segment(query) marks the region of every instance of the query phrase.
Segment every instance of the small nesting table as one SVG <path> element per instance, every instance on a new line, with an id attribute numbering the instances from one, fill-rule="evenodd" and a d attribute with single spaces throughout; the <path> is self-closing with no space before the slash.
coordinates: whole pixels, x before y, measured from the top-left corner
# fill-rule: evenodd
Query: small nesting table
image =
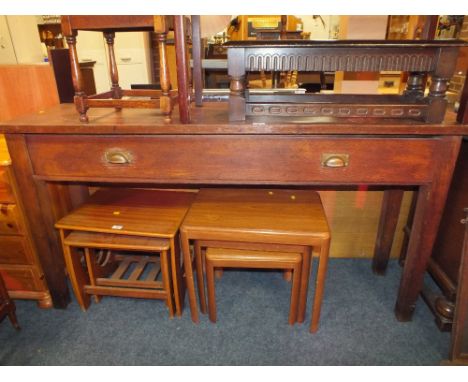
<path id="1" fill-rule="evenodd" d="M 198 263 L 201 256 L 199 252 L 203 247 L 226 248 L 233 248 L 245 250 L 296 251 L 302 254 L 302 267 L 297 318 L 297 322 L 303 322 L 305 318 L 306 303 L 311 263 L 312 248 L 320 253 L 320 259 L 317 283 L 318 287 L 315 292 L 312 322 L 318 323 L 320 312 L 320 304 L 323 293 L 323 283 L 326 270 L 330 236 L 330 232 L 319 196 L 315 191 L 298 190 L 232 189 L 201 189 L 198 194 L 185 218 L 180 230 L 186 280 L 192 321 L 198 322 L 199 318 L 197 306 L 190 248 L 191 240 L 195 249 L 195 258 Z M 204 288 L 199 281 L 203 278 L 199 262 L 196 268 L 200 271 L 197 274 L 202 311 L 205 304 Z M 316 331 L 318 325 L 314 325 L 311 331 Z"/>
<path id="2" fill-rule="evenodd" d="M 292 279 L 291 294 L 289 316 L 289 324 L 292 325 L 296 322 L 297 309 L 302 263 L 302 258 L 301 253 L 290 253 L 258 251 L 250 251 L 209 247 L 206 250 L 205 263 L 208 297 L 209 317 L 211 322 L 216 322 L 217 312 L 215 298 L 215 282 L 214 278 L 215 268 L 248 268 L 269 269 L 288 270 L 292 272 Z"/>
<path id="3" fill-rule="evenodd" d="M 110 281 L 112 285 L 92 285 L 92 280 L 99 279 L 99 275 L 89 276 L 80 264 L 72 250 L 84 242 L 91 243 L 88 247 L 95 248 L 140 251 L 155 251 L 161 253 L 161 272 L 163 272 L 163 281 L 170 278 L 176 316 L 182 314 L 184 292 L 179 251 L 179 227 L 195 195 L 193 192 L 117 188 L 99 189 L 83 205 L 61 219 L 55 225 L 60 232 L 68 268 L 73 270 L 72 286 L 82 309 L 87 309 L 90 304 L 90 295 L 106 294 L 105 287 L 120 287 L 115 284 L 123 281 L 116 276 Z M 126 272 L 132 261 L 137 269 L 152 265 L 151 260 L 143 258 L 136 259 L 125 255 L 114 260 L 121 260 L 115 272 Z M 167 250 L 169 278 L 164 278 L 165 260 L 164 254 Z M 101 236 L 83 237 L 82 233 L 78 238 L 79 232 L 101 234 Z M 134 285 L 138 287 L 150 281 L 145 279 Z M 106 234 L 117 236 L 112 244 Z M 155 292 L 142 297 L 153 297 L 159 293 Z M 95 269 L 88 267 L 90 272 L 95 273 Z M 166 298 L 162 295 L 155 298 Z"/>
<path id="4" fill-rule="evenodd" d="M 87 294 L 94 295 L 96 302 L 100 301 L 101 296 L 106 295 L 110 296 L 161 299 L 166 301 L 170 317 L 174 316 L 173 290 L 170 284 L 170 277 L 168 255 L 170 244 L 168 239 L 77 231 L 71 231 L 67 236 L 63 235 L 62 240 L 67 268 L 71 282 L 77 292 L 77 300 L 81 307 L 85 310 L 83 295 Z M 72 251 L 76 248 L 83 249 L 87 273 L 84 285 L 76 270 L 80 268 L 80 256 Z M 159 257 L 153 256 L 159 253 Z"/>

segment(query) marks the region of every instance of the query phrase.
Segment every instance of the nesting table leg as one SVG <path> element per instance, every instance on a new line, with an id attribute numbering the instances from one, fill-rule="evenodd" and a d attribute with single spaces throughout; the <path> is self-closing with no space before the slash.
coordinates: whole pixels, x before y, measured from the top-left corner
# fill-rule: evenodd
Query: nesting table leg
<path id="1" fill-rule="evenodd" d="M 185 278 L 186 285 L 190 308 L 192 321 L 195 323 L 199 322 L 198 308 L 197 306 L 193 275 L 192 263 L 187 232 L 181 230 L 181 243 L 183 255 Z"/>
<path id="2" fill-rule="evenodd" d="M 95 283 L 96 277 L 95 270 L 94 259 L 91 255 L 90 250 L 89 248 L 84 248 L 86 262 L 89 276 L 90 280 L 90 285 L 95 286 L 96 286 L 96 281 Z M 100 303 L 101 297 L 98 295 L 94 295 L 94 299 L 96 303 Z"/>
<path id="3" fill-rule="evenodd" d="M 209 259 L 205 259 L 206 269 L 207 290 L 208 294 L 208 304 L 209 318 L 211 322 L 215 323 L 217 320 L 216 302 L 215 291 L 215 286 L 214 267 L 212 263 Z"/>
<path id="4" fill-rule="evenodd" d="M 289 324 L 293 326 L 295 322 L 296 324 L 297 318 L 299 298 L 301 275 L 302 262 L 298 262 L 292 270 L 292 275 L 291 296 L 290 303 Z"/>
<path id="5" fill-rule="evenodd" d="M 194 244 L 194 252 L 196 264 L 196 272 L 198 291 L 199 295 L 200 311 L 205 315 L 207 310 L 206 302 L 206 298 L 204 282 L 203 271 L 203 257 L 202 250 L 200 244 L 197 239 Z"/>
<path id="6" fill-rule="evenodd" d="M 314 333 L 318 330 L 321 308 L 323 298 L 324 286 L 326 277 L 329 251 L 330 239 L 326 239 L 328 240 L 324 240 L 320 248 L 319 261 L 318 271 L 317 274 L 315 291 L 310 329 L 310 332 Z"/>
<path id="7" fill-rule="evenodd" d="M 298 312 L 297 317 L 297 322 L 302 323 L 305 321 L 305 317 L 307 301 L 307 297 L 309 278 L 310 273 L 311 269 L 311 247 L 304 247 L 302 258 L 302 263 L 301 282 L 299 296 Z"/>
<path id="8" fill-rule="evenodd" d="M 174 317 L 174 304 L 172 294 L 172 289 L 170 285 L 170 276 L 168 256 L 168 251 L 161 251 L 160 256 L 160 260 L 162 276 L 164 288 L 167 294 L 166 301 L 169 311 L 169 317 L 172 318 Z"/>
<path id="9" fill-rule="evenodd" d="M 79 258 L 73 253 L 73 248 L 67 245 L 63 245 L 63 251 L 66 265 L 69 276 L 77 301 L 80 306 L 82 310 L 86 310 L 90 304 L 90 296 L 84 292 L 84 285 L 90 283 L 86 274 L 83 270 Z M 62 243 L 64 242 L 64 234 L 63 230 L 60 230 L 60 234 Z"/>

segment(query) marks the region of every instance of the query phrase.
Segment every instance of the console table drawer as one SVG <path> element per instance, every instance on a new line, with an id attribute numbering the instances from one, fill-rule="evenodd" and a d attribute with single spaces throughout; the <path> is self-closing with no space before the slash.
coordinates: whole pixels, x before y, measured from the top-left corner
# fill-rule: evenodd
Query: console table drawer
<path id="1" fill-rule="evenodd" d="M 190 183 L 235 184 L 273 184 L 277 182 L 293 184 L 338 183 L 412 184 L 431 180 L 431 158 L 436 154 L 438 138 L 402 138 L 380 137 L 363 139 L 348 137 L 315 136 L 217 135 L 140 136 L 122 135 L 95 136 L 87 135 L 66 136 L 56 135 L 29 135 L 27 142 L 35 175 L 45 179 L 78 180 L 113 180 Z"/>

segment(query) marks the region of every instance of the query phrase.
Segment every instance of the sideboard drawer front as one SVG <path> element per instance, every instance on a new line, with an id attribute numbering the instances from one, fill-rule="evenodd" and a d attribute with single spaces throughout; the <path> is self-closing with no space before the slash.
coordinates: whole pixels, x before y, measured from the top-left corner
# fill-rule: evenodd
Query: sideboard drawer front
<path id="1" fill-rule="evenodd" d="M 1 267 L 0 272 L 4 280 L 6 286 L 9 291 L 41 291 L 45 289 L 42 279 L 42 275 L 38 274 L 33 267 L 23 267 L 13 266 L 11 267 Z"/>
<path id="2" fill-rule="evenodd" d="M 0 204 L 0 234 L 16 234 L 21 233 L 19 212 L 16 204 Z"/>
<path id="3" fill-rule="evenodd" d="M 32 264 L 30 258 L 32 256 L 28 256 L 28 249 L 25 238 L 20 236 L 6 235 L 0 235 L 0 264 L 19 264 L 23 265 Z"/>
<path id="4" fill-rule="evenodd" d="M 0 204 L 3 203 L 14 203 L 15 201 L 11 186 L 9 183 L 8 175 L 7 171 L 8 171 L 7 167 L 0 167 Z"/>
<path id="5" fill-rule="evenodd" d="M 114 136 L 91 136 L 87 135 L 65 136 L 56 135 L 50 136 L 27 136 L 29 151 L 35 174 L 44 178 L 52 179 L 56 178 L 74 180 L 127 180 L 160 182 L 230 184 L 273 184 L 277 182 L 293 184 L 336 183 L 365 183 L 386 184 L 391 183 L 414 184 L 430 181 L 431 171 L 431 159 L 437 150 L 437 139 L 429 138 L 402 139 L 398 138 L 374 138 L 286 136 L 242 135 Z M 334 167 L 326 167 L 323 160 L 335 154 L 347 158 L 343 167 L 339 162 L 330 162 Z"/>

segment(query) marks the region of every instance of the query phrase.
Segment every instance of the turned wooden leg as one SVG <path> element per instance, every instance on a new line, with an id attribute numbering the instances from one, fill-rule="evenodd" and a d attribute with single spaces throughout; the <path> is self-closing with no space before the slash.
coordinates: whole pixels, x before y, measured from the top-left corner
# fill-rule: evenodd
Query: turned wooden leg
<path id="1" fill-rule="evenodd" d="M 245 105 L 245 79 L 244 54 L 243 49 L 234 49 L 228 53 L 228 73 L 230 80 L 229 112 L 229 121 L 241 121 L 245 120 L 245 112 L 246 114 Z"/>
<path id="2" fill-rule="evenodd" d="M 425 84 L 425 73 L 415 72 L 410 72 L 408 78 L 406 88 L 404 92 L 405 95 L 416 97 L 422 97 L 424 96 Z"/>
<path id="3" fill-rule="evenodd" d="M 187 43 L 186 38 L 186 32 L 184 16 L 182 15 L 176 15 L 174 18 L 174 32 L 176 52 L 177 71 L 178 83 L 178 100 L 180 121 L 183 123 L 190 123 L 190 79 L 188 67 L 189 68 Z"/>
<path id="4" fill-rule="evenodd" d="M 373 272 L 380 275 L 385 274 L 387 267 L 390 255 L 397 224 L 404 192 L 403 190 L 385 190 L 382 203 L 380 218 L 377 237 L 372 265 Z"/>
<path id="5" fill-rule="evenodd" d="M 86 114 L 88 109 L 87 100 L 87 96 L 84 91 L 83 79 L 78 59 L 76 47 L 76 32 L 72 35 L 66 36 L 66 40 L 69 47 L 69 53 L 71 69 L 72 80 L 74 88 L 75 93 L 74 98 L 74 102 L 76 109 L 79 113 L 81 122 L 88 122 L 88 118 Z"/>
<path id="6" fill-rule="evenodd" d="M 200 15 L 191 15 L 192 27 L 192 45 L 193 67 L 193 85 L 195 96 L 195 104 L 198 108 L 202 106 L 203 84 L 202 54 L 202 39 L 201 41 Z"/>
<path id="7" fill-rule="evenodd" d="M 439 123 L 443 121 L 444 116 L 447 103 L 446 97 L 446 90 L 447 92 L 449 78 L 445 78 L 433 76 L 429 90 L 429 98 L 430 106 L 427 113 L 426 121 L 432 123 Z"/>
<path id="8" fill-rule="evenodd" d="M 167 28 L 165 16 L 154 16 L 154 24 L 155 36 L 158 44 L 159 60 L 159 69 L 160 83 L 162 94 L 160 100 L 160 108 L 163 114 L 170 118 L 172 110 L 172 102 L 169 94 L 171 87 L 167 54 L 166 40 L 167 38 Z"/>
<path id="9" fill-rule="evenodd" d="M 104 36 L 107 44 L 109 56 L 109 69 L 111 80 L 112 85 L 111 86 L 112 96 L 114 99 L 118 99 L 122 98 L 122 91 L 119 85 L 119 79 L 117 66 L 115 56 L 114 50 L 114 46 L 115 32 L 104 32 Z"/>

